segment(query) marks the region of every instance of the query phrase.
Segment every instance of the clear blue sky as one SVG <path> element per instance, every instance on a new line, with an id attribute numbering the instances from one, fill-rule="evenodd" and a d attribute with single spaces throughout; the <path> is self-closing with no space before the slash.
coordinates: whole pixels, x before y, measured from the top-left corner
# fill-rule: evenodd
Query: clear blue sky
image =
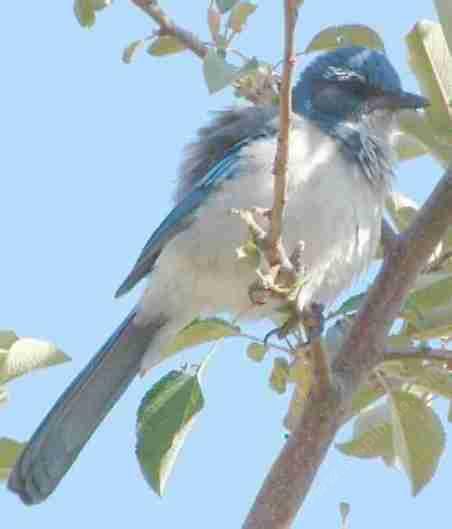
<path id="1" fill-rule="evenodd" d="M 171 207 L 171 193 L 182 148 L 210 111 L 232 103 L 230 90 L 210 98 L 202 80 L 200 63 L 188 53 L 159 61 L 143 54 L 132 66 L 123 65 L 119 59 L 126 43 L 151 33 L 151 22 L 124 0 L 115 5 L 101 14 L 93 31 L 82 30 L 73 17 L 71 2 L 5 2 L 2 8 L 1 48 L 3 52 L 1 104 L 2 248 L 0 328 L 13 328 L 20 334 L 51 339 L 73 357 L 72 363 L 23 378 L 10 385 L 10 404 L 0 411 L 0 435 L 26 440 L 53 402 L 133 304 L 138 292 L 116 302 L 112 296 L 147 238 Z M 232 342 L 215 356 L 205 376 L 206 407 L 185 446 L 163 501 L 155 496 L 141 477 L 134 453 L 135 412 L 142 396 L 153 382 L 170 368 L 169 363 L 135 383 L 100 428 L 57 491 L 45 504 L 31 509 L 23 507 L 14 496 L 0 489 L 1 521 L 14 528 L 45 527 L 124 527 L 128 522 L 138 527 L 239 527 L 269 467 L 284 441 L 281 421 L 288 400 L 269 391 L 267 381 L 270 360 L 262 368 L 247 361 L 242 342 Z M 333 449 L 322 467 L 298 527 L 339 527 L 338 502 L 352 503 L 351 527 L 407 527 L 421 529 L 448 516 L 452 452 L 443 457 L 436 479 L 413 501 L 405 476 L 378 463 L 347 459 Z M 418 19 L 435 17 L 431 0 L 365 2 L 348 0 L 339 2 L 307 0 L 300 14 L 298 41 L 300 50 L 318 30 L 328 25 L 355 22 L 371 25 L 381 34 L 407 89 L 418 89 L 407 65 L 403 37 Z M 281 57 L 281 14 L 276 2 L 262 2 L 240 44 L 242 51 L 275 62 Z M 422 201 L 442 172 L 428 158 L 401 166 L 397 186 Z M 205 11 L 207 1 L 179 2 L 167 0 L 163 4 L 185 25 L 206 36 Z M 172 366 L 201 356 L 203 351 L 177 359 Z"/>

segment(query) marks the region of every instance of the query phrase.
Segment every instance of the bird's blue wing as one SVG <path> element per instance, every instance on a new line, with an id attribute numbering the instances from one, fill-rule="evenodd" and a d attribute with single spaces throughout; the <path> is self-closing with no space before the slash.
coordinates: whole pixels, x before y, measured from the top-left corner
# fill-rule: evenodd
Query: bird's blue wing
<path id="1" fill-rule="evenodd" d="M 229 149 L 225 154 L 224 158 L 217 162 L 197 184 L 192 190 L 168 215 L 152 235 L 144 247 L 134 267 L 116 292 L 115 297 L 119 297 L 129 291 L 144 277 L 150 272 L 163 247 L 176 235 L 190 226 L 195 219 L 195 213 L 197 209 L 207 198 L 213 189 L 226 180 L 232 177 L 239 161 L 241 149 L 250 142 L 252 138 L 246 138 Z"/>

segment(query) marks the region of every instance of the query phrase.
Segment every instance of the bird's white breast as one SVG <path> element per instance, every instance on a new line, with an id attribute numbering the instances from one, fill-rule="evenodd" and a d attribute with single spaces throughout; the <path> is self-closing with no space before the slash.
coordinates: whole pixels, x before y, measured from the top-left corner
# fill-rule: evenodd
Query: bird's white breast
<path id="1" fill-rule="evenodd" d="M 362 173 L 358 164 L 352 163 L 341 154 L 336 141 L 322 133 L 312 124 L 300 119 L 291 133 L 288 200 L 285 213 L 283 238 L 289 253 L 300 239 L 304 241 L 303 262 L 310 279 L 300 295 L 303 302 L 316 301 L 328 305 L 367 268 L 375 253 L 380 234 L 384 191 L 373 188 Z M 241 175 L 225 182 L 199 209 L 197 221 L 167 244 L 158 260 L 156 269 L 151 276 L 149 286 L 142 299 L 140 319 L 145 320 L 154 313 L 157 299 L 163 312 L 179 313 L 181 325 L 200 313 L 216 313 L 225 311 L 237 316 L 251 307 L 247 288 L 256 278 L 255 270 L 237 259 L 235 250 L 247 240 L 247 228 L 239 218 L 229 214 L 230 208 L 271 207 L 273 196 L 273 179 L 272 170 L 277 140 L 265 138 L 243 149 Z"/>

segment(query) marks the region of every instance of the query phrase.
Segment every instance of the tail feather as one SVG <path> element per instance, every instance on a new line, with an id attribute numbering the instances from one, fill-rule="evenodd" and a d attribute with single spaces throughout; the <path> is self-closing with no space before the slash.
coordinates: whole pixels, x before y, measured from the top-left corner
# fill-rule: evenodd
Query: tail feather
<path id="1" fill-rule="evenodd" d="M 142 357 L 155 333 L 161 325 L 152 324 L 146 327 L 137 327 L 133 321 L 135 315 L 133 311 L 66 390 L 42 422 L 28 443 L 9 476 L 8 488 L 19 495 L 24 503 L 30 505 L 44 501 L 53 491 L 72 465 L 80 452 L 98 426 L 124 392 L 139 371 Z"/>

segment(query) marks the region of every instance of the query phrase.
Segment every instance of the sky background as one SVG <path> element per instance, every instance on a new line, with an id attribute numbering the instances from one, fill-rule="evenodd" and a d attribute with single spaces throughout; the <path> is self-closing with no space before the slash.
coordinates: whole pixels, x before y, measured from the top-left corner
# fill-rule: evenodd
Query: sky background
<path id="1" fill-rule="evenodd" d="M 60 393 L 114 329 L 138 297 L 140 290 L 116 302 L 112 295 L 133 264 L 147 238 L 170 209 L 173 186 L 183 147 L 211 112 L 234 102 L 230 89 L 210 97 L 203 82 L 200 62 L 188 52 L 161 61 L 143 54 L 130 66 L 121 63 L 122 50 L 129 42 L 150 34 L 154 25 L 127 1 L 116 0 L 115 5 L 101 13 L 93 30 L 83 30 L 74 19 L 71 2 L 4 2 L 1 9 L 1 140 L 2 210 L 1 237 L 4 249 L 0 277 L 0 328 L 12 328 L 20 335 L 51 339 L 73 357 L 73 362 L 28 376 L 9 384 L 10 404 L 0 410 L 0 435 L 26 441 Z M 114 529 L 132 523 L 137 527 L 239 528 L 262 481 L 285 439 L 281 423 L 288 401 L 267 389 L 271 358 L 259 366 L 246 359 L 244 343 L 237 340 L 222 347 L 210 363 L 204 379 L 206 406 L 182 451 L 163 500 L 153 494 L 141 476 L 134 453 L 136 408 L 147 389 L 172 367 L 203 357 L 205 349 L 176 358 L 141 380 L 137 380 L 99 429 L 53 496 L 40 506 L 27 509 L 1 486 L 0 511 L 9 528 L 56 527 L 72 528 L 106 526 Z M 434 481 L 413 501 L 406 477 L 378 462 L 349 459 L 332 449 L 321 469 L 296 527 L 339 528 L 338 503 L 347 500 L 352 506 L 351 528 L 407 527 L 423 529 L 448 516 L 452 452 L 447 450 Z M 403 38 L 417 20 L 436 17 L 430 0 L 364 2 L 355 0 L 330 1 L 306 0 L 299 18 L 297 43 L 300 51 L 317 31 L 331 24 L 360 23 L 370 25 L 380 33 L 407 89 L 418 90 L 407 64 Z M 245 53 L 276 63 L 282 55 L 282 14 L 277 2 L 262 1 L 245 34 L 235 44 Z M 421 202 L 442 173 L 439 167 L 426 158 L 399 167 L 397 187 Z M 181 23 L 207 39 L 205 16 L 207 1 L 181 2 L 167 0 L 162 4 Z M 346 440 L 348 430 L 344 428 L 338 439 Z"/>

